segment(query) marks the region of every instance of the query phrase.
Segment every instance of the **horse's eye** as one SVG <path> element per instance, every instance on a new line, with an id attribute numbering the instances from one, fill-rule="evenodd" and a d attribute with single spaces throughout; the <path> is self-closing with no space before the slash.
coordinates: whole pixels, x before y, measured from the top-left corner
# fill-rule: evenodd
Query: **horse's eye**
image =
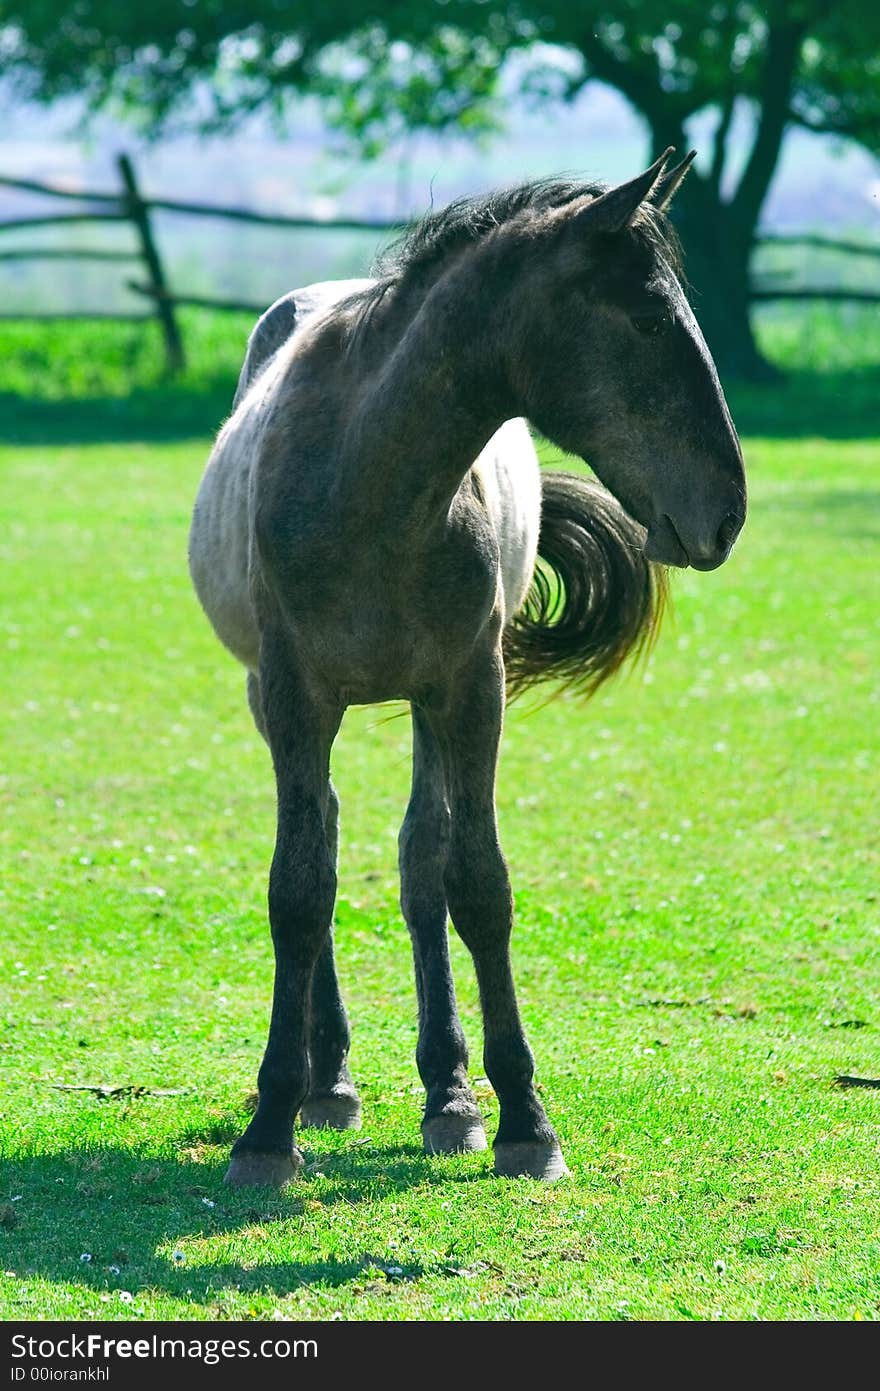
<path id="1" fill-rule="evenodd" d="M 667 332 L 672 324 L 672 318 L 670 314 L 664 311 L 659 313 L 643 316 L 634 316 L 631 320 L 633 327 L 641 334 L 648 336 L 659 336 Z"/>

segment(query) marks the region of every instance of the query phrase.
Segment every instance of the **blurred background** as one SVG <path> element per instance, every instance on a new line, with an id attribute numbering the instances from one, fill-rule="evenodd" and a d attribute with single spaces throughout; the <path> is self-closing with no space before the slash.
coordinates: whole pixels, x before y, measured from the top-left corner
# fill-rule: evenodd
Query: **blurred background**
<path id="1" fill-rule="evenodd" d="M 320 6 L 269 0 L 158 0 L 148 6 L 121 6 L 113 0 L 11 0 L 0 7 L 0 84 L 5 134 L 0 150 L 0 375 L 5 429 L 16 439 L 44 426 L 49 402 L 79 401 L 68 427 L 85 429 L 85 403 L 91 401 L 94 429 L 105 410 L 151 414 L 150 393 L 161 386 L 168 425 L 208 429 L 221 418 L 254 315 L 288 289 L 314 280 L 364 273 L 397 224 L 462 194 L 560 171 L 615 181 L 631 176 L 668 144 L 699 151 L 695 170 L 676 205 L 695 307 L 747 429 L 776 428 L 781 415 L 817 433 L 872 432 L 880 356 L 880 58 L 880 14 L 867 0 L 780 0 L 774 4 L 615 0 L 601 5 L 545 0 L 425 0 L 377 5 L 330 0 Z"/>
<path id="2" fill-rule="evenodd" d="M 5 944 L 0 1222 L 0 1318 L 876 1318 L 878 1313 L 880 844 L 877 832 L 880 501 L 880 6 L 876 0 L 320 0 L 0 0 L 0 904 Z M 214 433 L 227 413 L 256 314 L 283 292 L 317 279 L 364 273 L 399 222 L 459 195 L 559 171 L 612 181 L 631 178 L 668 144 L 699 156 L 674 205 L 697 314 L 715 353 L 748 464 L 750 517 L 730 562 L 714 573 L 676 572 L 672 611 L 653 655 L 583 705 L 567 697 L 514 704 L 507 719 L 497 802 L 517 900 L 516 971 L 544 1092 L 575 1177 L 543 1199 L 518 1185 L 483 1184 L 480 1155 L 427 1163 L 416 1150 L 415 995 L 399 914 L 395 843 L 411 780 L 409 724 L 387 708 L 350 710 L 333 757 L 343 811 L 336 941 L 369 1127 L 358 1141 L 315 1133 L 304 1198 L 237 1198 L 221 1185 L 230 1142 L 241 1132 L 265 1032 L 271 969 L 264 897 L 276 811 L 268 755 L 246 709 L 242 676 L 199 612 L 185 563 L 192 505 Z M 451 944 L 464 1019 L 477 1062 L 478 1001 L 464 946 Z M 489 1081 L 476 1077 L 480 1105 L 495 1117 Z"/>

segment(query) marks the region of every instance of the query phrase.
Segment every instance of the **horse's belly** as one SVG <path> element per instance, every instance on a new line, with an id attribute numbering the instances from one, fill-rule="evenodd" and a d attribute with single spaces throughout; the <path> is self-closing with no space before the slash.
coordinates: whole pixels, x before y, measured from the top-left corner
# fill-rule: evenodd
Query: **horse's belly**
<path id="1" fill-rule="evenodd" d="M 215 446 L 197 494 L 190 531 L 189 550 L 190 571 L 197 595 L 217 635 L 234 656 L 251 669 L 256 670 L 259 657 L 259 633 L 250 595 L 249 574 L 250 525 L 249 520 L 250 469 L 242 453 L 239 433 L 223 431 Z"/>

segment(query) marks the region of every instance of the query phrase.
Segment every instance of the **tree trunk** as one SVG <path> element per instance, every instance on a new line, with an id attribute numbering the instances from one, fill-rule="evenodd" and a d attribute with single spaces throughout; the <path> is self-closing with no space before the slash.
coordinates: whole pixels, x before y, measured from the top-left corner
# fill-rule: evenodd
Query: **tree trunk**
<path id="1" fill-rule="evenodd" d="M 761 355 L 755 340 L 750 319 L 749 273 L 752 244 L 752 228 L 744 236 L 728 206 L 720 201 L 716 182 L 691 171 L 672 203 L 671 216 L 682 241 L 685 255 L 685 281 L 694 311 L 722 378 L 766 382 L 777 380 L 781 373 Z M 677 152 L 673 159 L 681 158 L 688 146 L 683 130 L 673 123 L 655 123 L 652 127 L 653 159 L 671 144 Z"/>
<path id="2" fill-rule="evenodd" d="M 750 263 L 762 207 L 778 160 L 789 114 L 791 88 L 807 26 L 805 19 L 782 12 L 768 30 L 759 97 L 759 110 L 753 142 L 735 192 L 729 201 L 722 201 L 720 187 L 725 165 L 735 89 L 731 87 L 721 105 L 710 171 L 706 176 L 690 174 L 671 210 L 685 246 L 687 277 L 691 285 L 695 312 L 717 363 L 720 375 L 764 382 L 778 380 L 783 374 L 760 354 L 750 320 L 749 277 Z M 668 102 L 648 109 L 641 105 L 648 120 L 656 153 L 671 144 L 684 153 L 684 116 L 680 111 L 672 117 Z"/>
<path id="3" fill-rule="evenodd" d="M 693 308 L 714 357 L 721 376 L 763 382 L 777 381 L 782 374 L 759 351 L 751 324 L 749 289 L 752 240 L 739 235 L 724 205 L 714 201 L 710 188 L 696 186 L 690 191 L 686 183 L 673 207 L 677 227 L 685 249 L 685 271 Z"/>

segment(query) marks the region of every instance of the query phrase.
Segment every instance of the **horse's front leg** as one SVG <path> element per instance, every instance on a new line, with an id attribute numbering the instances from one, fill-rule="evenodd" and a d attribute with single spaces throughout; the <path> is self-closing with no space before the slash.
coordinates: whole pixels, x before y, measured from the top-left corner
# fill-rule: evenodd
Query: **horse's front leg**
<path id="1" fill-rule="evenodd" d="M 302 1125 L 340 1129 L 360 1128 L 362 1114 L 361 1104 L 347 1067 L 350 1038 L 349 1025 L 337 978 L 331 933 L 320 953 L 313 974 L 309 1030 L 310 1090 L 301 1112 Z M 338 858 L 338 836 L 339 802 L 334 787 L 330 782 L 325 817 L 325 832 L 329 854 L 336 868 Z M 259 676 L 251 670 L 247 679 L 248 702 L 258 731 L 268 741 Z"/>
<path id="2" fill-rule="evenodd" d="M 496 1174 L 508 1177 L 529 1176 L 551 1181 L 568 1173 L 556 1135 L 548 1121 L 533 1084 L 534 1063 L 518 1012 L 509 953 L 513 908 L 508 871 L 499 843 L 495 803 L 495 777 L 505 698 L 503 661 L 497 649 L 474 658 L 432 720 L 443 750 L 451 814 L 450 837 L 445 874 L 446 897 L 453 923 L 474 958 L 484 1022 L 484 1066 L 500 1102 L 500 1123 L 494 1146 Z"/>
<path id="3" fill-rule="evenodd" d="M 309 1036 L 310 1084 L 308 1096 L 302 1107 L 301 1118 L 302 1125 L 338 1129 L 358 1129 L 362 1123 L 362 1106 L 348 1068 L 347 1060 L 350 1043 L 349 1023 L 339 987 L 334 960 L 332 934 L 328 935 L 315 966 L 312 982 Z M 335 867 L 338 859 L 338 796 L 330 783 L 325 825 L 328 850 Z"/>
<path id="4" fill-rule="evenodd" d="M 308 1020 L 310 995 L 315 965 L 328 942 L 336 889 L 335 859 L 328 844 L 326 825 L 329 791 L 329 754 L 341 717 L 341 710 L 318 700 L 302 678 L 283 632 L 272 630 L 263 634 L 260 677 L 263 716 L 276 774 L 278 810 L 276 844 L 269 880 L 269 915 L 275 955 L 274 997 L 268 1041 L 258 1078 L 259 1103 L 251 1123 L 233 1149 L 226 1181 L 238 1185 L 282 1185 L 294 1177 L 303 1160 L 293 1142 L 293 1123 L 309 1089 Z"/>
<path id="5" fill-rule="evenodd" d="M 486 1138 L 478 1106 L 468 1083 L 468 1052 L 458 1016 L 448 948 L 447 907 L 443 880 L 449 839 L 449 814 L 440 748 L 422 711 L 413 706 L 413 774 L 411 798 L 399 838 L 399 856 L 402 910 L 412 939 L 419 1012 L 418 1069 L 427 1093 L 422 1128 L 424 1147 L 431 1154 L 486 1149 Z"/>

